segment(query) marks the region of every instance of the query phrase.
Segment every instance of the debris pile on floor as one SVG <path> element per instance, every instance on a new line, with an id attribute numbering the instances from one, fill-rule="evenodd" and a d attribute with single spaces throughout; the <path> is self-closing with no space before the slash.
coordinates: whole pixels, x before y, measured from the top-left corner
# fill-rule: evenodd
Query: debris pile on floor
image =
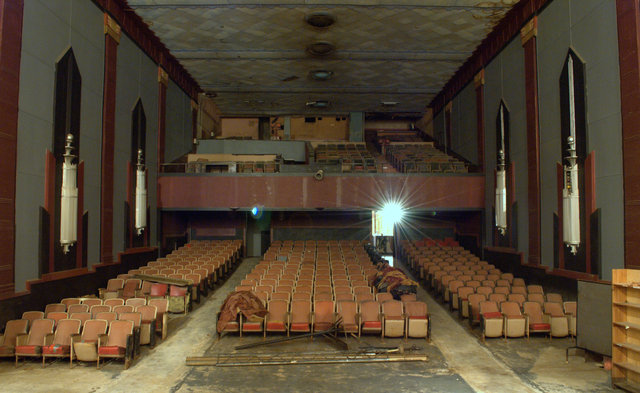
<path id="1" fill-rule="evenodd" d="M 234 291 L 229 294 L 223 303 L 219 315 L 217 326 L 218 333 L 222 332 L 228 323 L 236 320 L 238 313 L 238 309 L 242 313 L 247 320 L 253 316 L 264 318 L 267 314 L 267 310 L 260 299 L 255 294 L 250 291 Z"/>

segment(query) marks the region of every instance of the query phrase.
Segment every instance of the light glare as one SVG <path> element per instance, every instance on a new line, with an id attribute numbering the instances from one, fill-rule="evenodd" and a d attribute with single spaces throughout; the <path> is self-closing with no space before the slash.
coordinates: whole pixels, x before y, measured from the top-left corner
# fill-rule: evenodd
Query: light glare
<path id="1" fill-rule="evenodd" d="M 401 205 L 396 202 L 390 202 L 385 204 L 380 212 L 384 220 L 391 222 L 395 224 L 401 222 L 404 216 L 405 212 Z"/>

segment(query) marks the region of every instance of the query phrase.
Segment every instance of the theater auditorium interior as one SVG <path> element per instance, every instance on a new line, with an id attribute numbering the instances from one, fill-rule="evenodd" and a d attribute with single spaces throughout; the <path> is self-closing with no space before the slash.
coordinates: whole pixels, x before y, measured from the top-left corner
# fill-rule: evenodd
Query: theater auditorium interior
<path id="1" fill-rule="evenodd" d="M 262 0 L 0 0 L 0 390 L 10 392 L 248 392 L 366 391 L 379 392 L 573 392 L 640 391 L 640 191 L 640 4 L 630 0 Z"/>

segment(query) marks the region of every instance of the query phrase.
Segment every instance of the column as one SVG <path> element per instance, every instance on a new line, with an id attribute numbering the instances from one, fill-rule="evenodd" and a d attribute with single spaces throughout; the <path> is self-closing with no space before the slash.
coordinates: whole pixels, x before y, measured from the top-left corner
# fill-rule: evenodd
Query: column
<path id="1" fill-rule="evenodd" d="M 100 262 L 113 262 L 113 208 L 114 186 L 114 158 L 116 90 L 117 64 L 117 53 L 121 32 L 120 26 L 105 12 L 104 17 L 105 51 L 104 66 L 103 109 L 102 136 L 101 194 L 101 202 L 100 221 L 101 225 Z"/>
<path id="2" fill-rule="evenodd" d="M 525 60 L 525 92 L 526 114 L 527 166 L 529 241 L 529 253 L 528 264 L 540 265 L 540 238 L 541 234 L 540 211 L 540 171 L 538 97 L 537 72 L 537 48 L 536 44 L 537 28 L 537 17 L 534 16 L 521 30 L 521 39 L 524 50 Z"/>
<path id="3" fill-rule="evenodd" d="M 0 299 L 13 295 L 15 286 L 14 276 L 15 264 L 15 206 L 18 111 L 20 74 L 21 44 L 23 16 L 23 0 L 0 0 L 0 92 L 0 158 L 0 211 L 0 275 Z"/>

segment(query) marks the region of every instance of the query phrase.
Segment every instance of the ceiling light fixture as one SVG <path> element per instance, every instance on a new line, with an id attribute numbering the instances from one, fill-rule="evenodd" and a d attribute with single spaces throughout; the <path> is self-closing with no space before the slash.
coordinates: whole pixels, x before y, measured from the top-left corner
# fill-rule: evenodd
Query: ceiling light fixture
<path id="1" fill-rule="evenodd" d="M 333 71 L 323 70 L 315 70 L 310 72 L 310 77 L 315 80 L 324 81 L 331 79 L 333 75 Z"/>
<path id="2" fill-rule="evenodd" d="M 395 106 L 399 103 L 395 101 L 381 101 L 381 103 L 380 103 L 382 106 L 389 107 Z"/>
<path id="3" fill-rule="evenodd" d="M 336 19 L 333 15 L 328 12 L 324 11 L 318 11 L 309 14 L 305 16 L 305 21 L 310 25 L 314 27 L 323 29 L 327 28 L 335 23 Z"/>
<path id="4" fill-rule="evenodd" d="M 329 102 L 325 100 L 319 100 L 315 101 L 310 101 L 306 103 L 307 108 L 308 107 L 317 108 L 325 108 L 329 106 Z"/>
<path id="5" fill-rule="evenodd" d="M 329 55 L 335 51 L 335 47 L 332 43 L 325 41 L 318 41 L 313 43 L 312 43 L 307 46 L 307 52 L 315 56 L 325 56 Z"/>

